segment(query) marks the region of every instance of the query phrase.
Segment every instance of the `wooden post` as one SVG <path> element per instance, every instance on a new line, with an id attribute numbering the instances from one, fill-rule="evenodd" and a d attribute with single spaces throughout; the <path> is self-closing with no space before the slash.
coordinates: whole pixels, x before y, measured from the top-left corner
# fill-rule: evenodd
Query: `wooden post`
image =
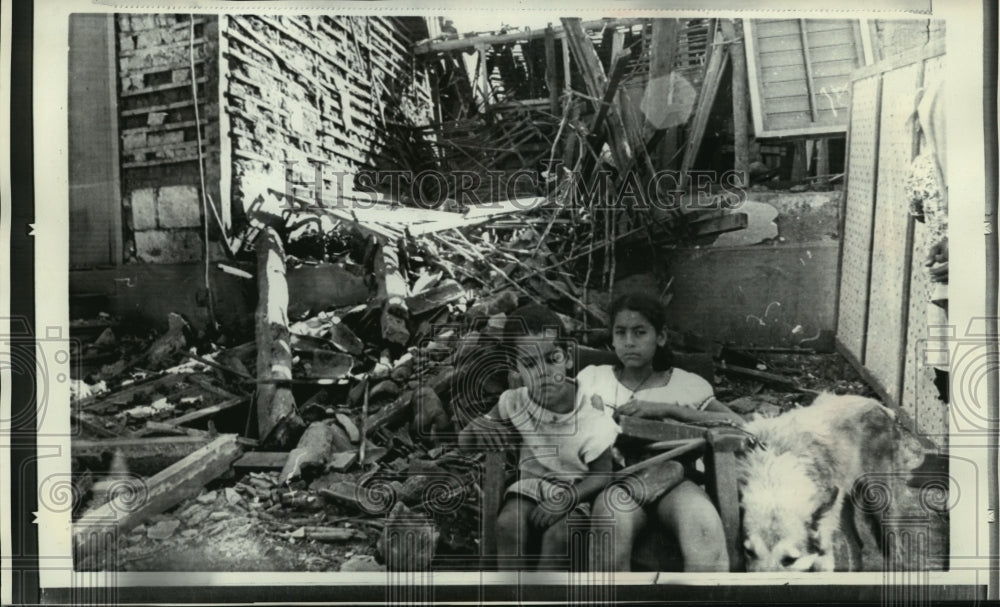
<path id="1" fill-rule="evenodd" d="M 747 78 L 747 66 L 744 48 L 742 23 L 735 20 L 722 19 L 720 26 L 729 45 L 729 53 L 732 69 L 732 93 L 734 128 L 734 145 L 735 151 L 734 168 L 740 175 L 740 183 L 748 186 L 749 152 L 748 91 Z"/>
<path id="2" fill-rule="evenodd" d="M 816 140 L 816 170 L 815 172 L 817 176 L 830 176 L 829 139 L 823 138 Z"/>
<path id="3" fill-rule="evenodd" d="M 292 355 L 287 313 L 288 293 L 285 271 L 285 256 L 280 238 L 274 228 L 269 227 L 260 233 L 256 242 L 258 269 L 258 303 L 255 316 L 257 349 L 257 380 L 265 382 L 257 386 L 256 399 L 259 436 L 262 443 L 273 444 L 284 447 L 291 442 L 293 433 L 303 425 L 298 415 L 293 394 L 289 386 L 275 382 L 292 380 Z"/>
<path id="4" fill-rule="evenodd" d="M 730 564 L 730 571 L 735 572 L 744 570 L 740 523 L 737 462 L 736 453 L 744 448 L 745 436 L 718 430 L 709 430 L 707 436 L 710 447 L 707 452 L 705 460 L 706 476 L 706 490 L 718 508 L 723 527 Z"/>
<path id="5" fill-rule="evenodd" d="M 546 28 L 545 43 L 546 65 L 546 84 L 549 92 L 550 110 L 553 115 L 558 116 L 561 114 L 559 101 L 559 96 L 557 70 L 557 62 L 555 46 L 555 35 L 554 30 L 550 25 Z"/>
<path id="6" fill-rule="evenodd" d="M 487 451 L 485 455 L 482 484 L 483 500 L 481 515 L 481 570 L 491 570 L 496 568 L 497 543 L 496 538 L 496 523 L 505 488 L 504 467 L 504 451 Z"/>
<path id="7" fill-rule="evenodd" d="M 671 80 L 675 58 L 679 28 L 677 19 L 653 19 L 652 26 L 652 35 L 650 51 L 650 72 L 649 83 L 661 79 Z M 658 157 L 654 163 L 654 167 L 660 169 L 669 168 L 668 164 L 676 152 L 677 140 L 677 126 L 667 126 L 664 136 L 658 147 Z M 654 130 L 659 130 L 659 125 L 652 125 Z M 661 100 L 665 105 L 668 100 Z"/>
<path id="8" fill-rule="evenodd" d="M 807 148 L 805 139 L 800 139 L 795 141 L 790 180 L 794 182 L 800 182 L 807 178 L 808 170 Z"/>
<path id="9" fill-rule="evenodd" d="M 681 189 L 686 188 L 688 181 L 688 175 L 696 159 L 707 124 L 710 112 L 716 96 L 728 55 L 728 49 L 724 46 L 720 48 L 715 48 L 711 54 L 693 118 L 690 122 L 688 134 L 688 140 L 681 166 Z M 717 43 L 721 42 L 721 35 L 717 34 L 714 40 Z"/>
<path id="10" fill-rule="evenodd" d="M 478 85 L 483 95 L 482 109 L 485 114 L 489 109 L 490 104 L 489 95 L 490 86 L 489 85 L 489 72 L 487 64 L 487 52 L 488 46 L 485 44 L 481 44 L 476 47 L 478 58 L 478 75 L 477 73 Z"/>

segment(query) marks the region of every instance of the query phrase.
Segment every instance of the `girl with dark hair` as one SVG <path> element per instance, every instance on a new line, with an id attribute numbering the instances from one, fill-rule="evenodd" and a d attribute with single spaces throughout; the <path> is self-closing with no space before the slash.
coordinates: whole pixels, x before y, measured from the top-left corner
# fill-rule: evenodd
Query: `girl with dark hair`
<path id="1" fill-rule="evenodd" d="M 588 401 L 596 395 L 607 413 L 614 416 L 631 415 L 652 418 L 668 418 L 685 422 L 718 421 L 742 423 L 742 419 L 714 398 L 712 386 L 700 376 L 671 366 L 671 354 L 668 346 L 664 310 L 654 297 L 641 293 L 632 293 L 618 297 L 611 308 L 613 346 L 620 364 L 586 367 L 577 376 L 578 391 Z M 631 498 L 621 495 L 609 496 L 606 490 L 595 502 L 593 508 L 594 520 L 611 516 L 615 521 L 613 567 L 618 571 L 630 571 L 633 545 L 639 533 L 652 517 L 658 520 L 679 546 L 686 571 L 728 571 L 729 566 L 724 534 L 720 518 L 709 498 L 699 486 L 689 480 L 685 480 L 651 505 L 644 508 L 622 502 Z M 594 560 L 591 567 L 607 568 Z M 595 559 L 605 556 L 594 554 Z"/>

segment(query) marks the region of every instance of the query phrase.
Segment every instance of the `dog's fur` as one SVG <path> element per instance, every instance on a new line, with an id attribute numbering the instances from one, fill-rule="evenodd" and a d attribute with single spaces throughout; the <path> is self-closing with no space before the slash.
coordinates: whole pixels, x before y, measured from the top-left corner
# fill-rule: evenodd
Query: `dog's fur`
<path id="1" fill-rule="evenodd" d="M 866 474 L 910 470 L 921 463 L 923 455 L 918 443 L 895 424 L 895 414 L 875 400 L 855 395 L 836 395 L 823 393 L 811 404 L 776 417 L 754 419 L 746 425 L 746 430 L 757 437 L 763 446 L 745 452 L 741 459 L 740 482 L 747 571 L 830 571 L 835 570 L 834 535 L 840 528 L 847 538 L 860 542 L 854 523 L 852 491 L 856 482 Z M 860 545 L 856 545 L 857 556 L 860 560 Z"/>

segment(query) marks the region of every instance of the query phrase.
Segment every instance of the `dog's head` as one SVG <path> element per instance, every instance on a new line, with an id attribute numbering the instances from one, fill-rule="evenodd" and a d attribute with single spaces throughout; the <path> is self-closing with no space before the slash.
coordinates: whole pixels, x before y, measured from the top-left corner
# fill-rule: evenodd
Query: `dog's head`
<path id="1" fill-rule="evenodd" d="M 808 463 L 791 454 L 771 454 L 765 451 L 751 456 L 746 460 L 741 491 L 744 539 L 743 545 L 747 571 L 789 572 L 827 570 L 832 547 L 825 538 L 829 537 L 830 525 L 837 526 L 835 513 L 842 497 L 838 489 L 809 473 Z"/>

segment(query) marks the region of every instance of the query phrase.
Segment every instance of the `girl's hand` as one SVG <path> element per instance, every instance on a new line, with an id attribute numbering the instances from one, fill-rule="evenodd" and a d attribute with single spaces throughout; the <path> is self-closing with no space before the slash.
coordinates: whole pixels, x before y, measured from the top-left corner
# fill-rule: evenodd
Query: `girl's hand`
<path id="1" fill-rule="evenodd" d="M 618 415 L 625 415 L 643 417 L 647 417 L 651 416 L 653 412 L 650 403 L 633 399 L 618 407 L 617 411 Z"/>

